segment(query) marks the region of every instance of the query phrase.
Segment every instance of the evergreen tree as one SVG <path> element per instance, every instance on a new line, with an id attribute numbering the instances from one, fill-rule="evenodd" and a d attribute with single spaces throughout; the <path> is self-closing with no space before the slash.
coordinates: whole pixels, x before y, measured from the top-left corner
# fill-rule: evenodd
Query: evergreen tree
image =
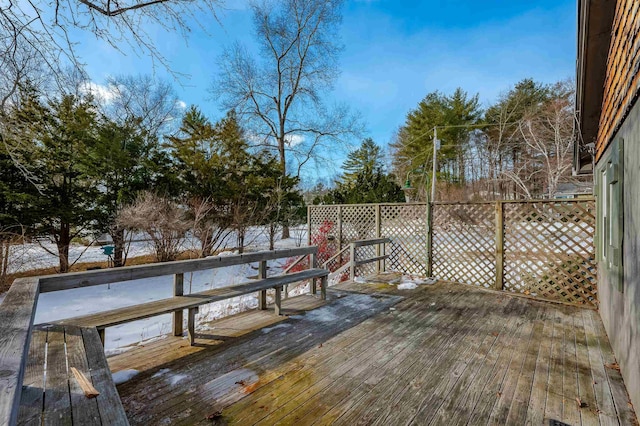
<path id="1" fill-rule="evenodd" d="M 59 260 L 59 272 L 67 272 L 70 266 L 69 247 L 74 238 L 86 235 L 96 229 L 99 217 L 96 204 L 99 195 L 98 180 L 95 174 L 96 164 L 90 153 L 96 142 L 97 134 L 96 106 L 91 97 L 80 97 L 73 95 L 65 95 L 58 99 L 45 104 L 41 102 L 37 93 L 32 90 L 24 90 L 20 104 L 12 112 L 18 131 L 15 136 L 22 139 L 19 145 L 23 147 L 24 155 L 29 155 L 32 160 L 34 177 L 38 191 L 32 199 L 28 214 L 35 218 L 31 231 L 37 237 L 48 237 L 55 243 Z"/>
<path id="2" fill-rule="evenodd" d="M 382 155 L 380 151 L 380 147 L 370 138 L 366 138 L 362 142 L 359 148 L 349 153 L 347 159 L 343 164 L 343 168 L 345 171 L 342 177 L 342 181 L 350 183 L 355 181 L 359 173 L 365 170 L 373 170 L 379 167 L 382 167 Z"/>
<path id="3" fill-rule="evenodd" d="M 314 199 L 313 204 L 352 204 L 375 203 L 392 203 L 405 201 L 405 196 L 401 188 L 396 184 L 396 177 L 392 174 L 386 174 L 379 166 L 373 170 L 365 169 L 359 172 L 355 177 L 354 182 L 338 182 L 336 187 L 323 196 L 319 196 Z"/>
<path id="4" fill-rule="evenodd" d="M 452 95 L 448 96 L 436 91 L 429 94 L 419 103 L 416 109 L 408 113 L 405 123 L 399 130 L 395 142 L 391 144 L 394 152 L 393 164 L 395 172 L 402 176 L 408 171 L 420 168 L 430 171 L 432 166 L 434 127 L 441 127 L 438 131 L 438 138 L 442 144 L 437 154 L 437 174 L 438 181 L 442 181 L 463 184 L 466 176 L 465 156 L 470 135 L 473 131 L 473 126 L 480 122 L 482 111 L 479 102 L 478 95 L 470 96 L 463 89 L 457 88 Z"/>
<path id="5" fill-rule="evenodd" d="M 157 146 L 155 138 L 147 136 L 145 130 L 141 128 L 139 119 L 132 119 L 119 124 L 103 116 L 97 131 L 96 143 L 90 151 L 96 174 L 101 184 L 101 189 L 97 200 L 98 204 L 97 208 L 100 214 L 99 227 L 101 232 L 106 232 L 111 235 L 114 245 L 114 252 L 113 259 L 115 267 L 124 266 L 125 258 L 125 230 L 116 219 L 118 214 L 122 207 L 131 203 L 135 200 L 137 193 L 150 187 L 150 179 L 148 166 L 150 157 Z"/>

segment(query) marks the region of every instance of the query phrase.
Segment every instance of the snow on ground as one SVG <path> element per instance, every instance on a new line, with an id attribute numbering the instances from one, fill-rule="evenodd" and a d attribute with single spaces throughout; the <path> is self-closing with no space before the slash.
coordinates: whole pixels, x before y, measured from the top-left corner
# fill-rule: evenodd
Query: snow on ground
<path id="1" fill-rule="evenodd" d="M 164 276 L 110 284 L 40 294 L 36 314 L 35 323 L 42 323 L 134 305 L 167 298 L 173 296 L 173 276 Z M 108 328 L 106 332 L 105 351 L 109 356 L 123 352 L 123 347 L 135 344 L 145 344 L 169 333 L 172 327 L 172 314 L 166 314 Z M 248 282 L 250 276 L 255 276 L 257 272 L 257 264 L 246 264 L 185 274 L 184 288 L 185 294 L 201 292 L 206 290 Z M 257 299 L 255 295 L 247 295 L 202 306 L 197 317 L 197 324 L 201 324 L 257 307 Z M 280 259 L 268 263 L 270 275 L 280 273 L 286 259 Z M 300 288 L 296 293 L 303 292 Z"/>
<path id="2" fill-rule="evenodd" d="M 157 277 L 40 294 L 36 312 L 35 323 L 42 323 L 145 303 L 173 296 L 173 275 Z M 172 330 L 172 314 L 167 314 L 112 327 L 106 330 L 105 352 L 109 355 L 118 354 L 130 349 L 135 345 L 145 344 L 164 337 Z M 250 265 L 246 264 L 184 274 L 184 293 L 188 294 L 247 282 L 250 276 L 257 276 L 258 263 Z M 207 305 L 202 306 L 197 317 L 198 331 L 206 328 L 205 323 L 257 307 L 257 296 L 247 295 Z M 19 255 L 24 262 L 12 262 L 19 266 L 18 270 L 26 270 L 28 265 L 38 268 L 57 265 L 57 258 L 49 254 L 37 244 L 27 244 L 17 247 Z M 249 229 L 247 240 L 247 250 L 266 250 L 268 246 L 268 235 L 262 227 Z M 72 246 L 71 257 L 82 255 L 82 261 L 104 261 L 105 257 L 99 247 Z M 306 243 L 306 229 L 294 228 L 290 239 L 276 241 L 275 248 L 291 248 Z M 132 242 L 130 257 L 151 253 L 152 249 L 148 242 Z M 269 274 L 274 275 L 281 272 L 286 258 L 268 262 Z M 310 291 L 308 284 L 290 288 L 290 296 Z M 235 253 L 227 251 L 221 255 L 230 255 Z M 0 303 L 4 296 L 0 294 Z"/>
<path id="3" fill-rule="evenodd" d="M 397 289 L 400 290 L 409 290 L 417 288 L 417 284 L 416 284 L 412 282 L 405 282 L 407 283 L 402 283 L 397 286 Z"/>
<path id="4" fill-rule="evenodd" d="M 128 381 L 132 378 L 139 374 L 139 371 L 134 369 L 125 369 L 127 370 L 122 370 L 112 374 L 113 380 L 116 385 L 118 385 L 124 383 Z"/>
<path id="5" fill-rule="evenodd" d="M 9 263 L 9 273 L 22 272 L 37 269 L 55 267 L 59 264 L 57 255 L 51 254 L 58 252 L 54 243 L 44 241 L 40 243 L 28 243 L 12 246 Z M 103 262 L 107 260 L 99 245 L 85 246 L 78 244 L 71 244 L 69 254 L 70 262 Z M 268 249 L 269 237 L 265 227 L 250 227 L 245 238 L 245 246 L 247 250 Z M 306 245 L 307 241 L 306 225 L 298 227 L 291 227 L 292 238 L 275 241 L 275 248 L 290 248 L 302 245 Z M 135 241 L 131 242 L 128 254 L 128 258 L 153 254 L 153 246 L 150 240 L 145 239 L 145 235 L 134 235 Z M 199 241 L 195 238 L 188 236 L 181 246 L 181 250 L 191 250 L 199 248 Z M 220 250 L 224 250 L 229 247 L 234 247 L 236 243 L 236 236 L 232 233 L 220 244 Z"/>

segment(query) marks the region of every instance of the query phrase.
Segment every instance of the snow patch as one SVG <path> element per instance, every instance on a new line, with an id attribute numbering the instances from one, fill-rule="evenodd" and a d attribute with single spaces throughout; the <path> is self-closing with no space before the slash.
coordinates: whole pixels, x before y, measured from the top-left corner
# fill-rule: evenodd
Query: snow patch
<path id="1" fill-rule="evenodd" d="M 415 289 L 417 288 L 417 284 L 413 282 L 403 282 L 403 283 L 398 285 L 397 288 L 400 290 L 408 290 Z"/>
<path id="2" fill-rule="evenodd" d="M 311 321 L 318 322 L 332 322 L 338 320 L 338 316 L 326 307 L 322 307 L 308 312 L 305 314 L 305 318 Z"/>
<path id="3" fill-rule="evenodd" d="M 160 370 L 153 375 L 152 374 L 152 378 L 157 378 L 162 376 L 170 372 L 171 370 L 167 368 L 165 368 Z"/>
<path id="4" fill-rule="evenodd" d="M 126 369 L 112 374 L 113 381 L 117 385 L 124 383 L 128 381 L 132 378 L 139 374 L 139 371 L 134 369 Z"/>
<path id="5" fill-rule="evenodd" d="M 417 288 L 418 285 L 431 285 L 436 283 L 438 281 L 434 278 L 424 278 L 416 276 L 410 275 L 403 275 L 397 288 L 400 290 L 409 290 Z"/>
<path id="6" fill-rule="evenodd" d="M 172 374 L 174 375 L 170 375 L 167 377 L 167 381 L 173 386 L 174 386 L 183 380 L 188 378 L 189 377 L 185 374 Z"/>
<path id="7" fill-rule="evenodd" d="M 110 357 L 118 355 L 126 352 L 132 349 L 134 347 L 130 346 L 126 346 L 128 347 L 112 348 L 114 349 L 105 350 L 105 353 L 106 357 Z"/>
<path id="8" fill-rule="evenodd" d="M 290 328 L 292 324 L 282 323 L 271 327 L 265 328 L 262 329 L 262 333 L 268 333 L 272 331 L 277 329 Z"/>
<path id="9" fill-rule="evenodd" d="M 366 278 L 360 276 L 356 276 L 358 277 L 355 277 L 354 282 L 359 283 L 363 283 L 361 284 L 367 283 L 367 282 Z"/>

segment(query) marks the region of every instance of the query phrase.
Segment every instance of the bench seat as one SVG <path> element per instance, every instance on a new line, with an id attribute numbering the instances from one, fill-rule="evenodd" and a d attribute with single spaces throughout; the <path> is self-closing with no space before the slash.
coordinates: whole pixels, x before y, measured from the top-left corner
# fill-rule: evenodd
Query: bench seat
<path id="1" fill-rule="evenodd" d="M 109 368 L 98 333 L 95 328 L 43 324 L 33 328 L 26 371 L 24 376 L 17 421 L 18 425 L 35 424 L 71 424 L 71 418 L 75 424 L 129 425 Z M 71 368 L 77 369 L 99 393 L 98 397 L 90 398 L 85 395 L 79 382 Z"/>
<path id="2" fill-rule="evenodd" d="M 326 298 L 326 281 L 329 271 L 325 269 L 313 268 L 294 273 L 266 278 L 242 284 L 214 289 L 188 295 L 178 296 L 128 307 L 120 308 L 108 311 L 66 319 L 56 322 L 58 324 L 97 328 L 103 341 L 105 328 L 160 315 L 189 309 L 189 334 L 193 344 L 193 331 L 195 314 L 199 306 L 273 288 L 276 289 L 276 313 L 280 315 L 281 301 L 280 293 L 283 285 L 313 279 L 312 290 L 315 294 L 315 279 L 322 278 L 321 294 L 323 299 Z"/>

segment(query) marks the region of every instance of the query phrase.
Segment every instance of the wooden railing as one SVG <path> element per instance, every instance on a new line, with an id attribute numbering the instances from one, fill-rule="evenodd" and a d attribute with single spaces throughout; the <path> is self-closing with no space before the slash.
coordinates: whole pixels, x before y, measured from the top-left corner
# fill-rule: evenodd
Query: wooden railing
<path id="1" fill-rule="evenodd" d="M 359 240 L 350 243 L 341 250 L 335 254 L 320 266 L 331 271 L 330 279 L 343 273 L 349 270 L 349 277 L 352 281 L 356 275 L 356 269 L 360 266 L 371 263 L 377 262 L 376 272 L 384 272 L 386 268 L 385 261 L 390 257 L 386 252 L 386 244 L 390 243 L 392 239 L 386 238 L 379 238 L 375 239 Z M 364 247 L 375 246 L 376 252 L 376 256 L 370 258 L 358 259 L 358 249 Z M 331 263 L 336 263 L 339 265 L 337 269 L 331 270 Z M 341 262 L 340 260 L 349 259 L 345 262 Z"/>
<path id="2" fill-rule="evenodd" d="M 182 279 L 184 273 L 258 262 L 260 263 L 260 278 L 266 277 L 266 261 L 297 256 L 310 256 L 313 264 L 317 251 L 317 246 L 248 253 L 242 255 L 178 261 L 101 270 L 27 278 L 15 279 L 0 306 L 0 425 L 16 425 L 20 401 L 22 384 L 28 356 L 30 338 L 39 294 L 49 292 L 169 275 L 175 275 L 174 293 L 181 293 Z M 177 319 L 181 322 L 181 318 L 174 318 L 174 326 Z"/>

